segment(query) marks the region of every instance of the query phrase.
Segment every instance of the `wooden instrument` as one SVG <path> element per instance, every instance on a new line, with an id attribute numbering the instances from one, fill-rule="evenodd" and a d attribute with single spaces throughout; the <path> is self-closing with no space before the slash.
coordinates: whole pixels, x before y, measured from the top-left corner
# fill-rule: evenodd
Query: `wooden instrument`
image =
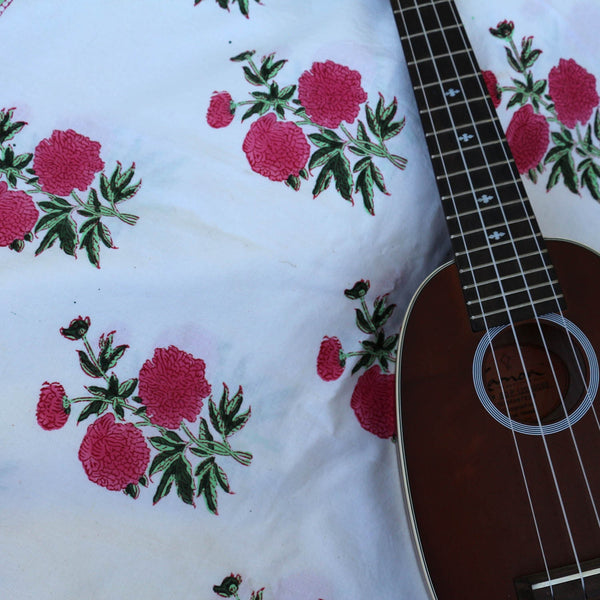
<path id="1" fill-rule="evenodd" d="M 599 376 L 597 352 L 600 347 L 600 258 L 592 251 L 572 242 L 543 239 L 453 0 L 392 0 L 452 243 L 455 261 L 438 269 L 422 285 L 411 304 L 402 330 L 398 363 L 398 403 L 400 464 L 414 540 L 431 597 L 442 600 L 575 599 L 600 599 L 600 409 L 596 400 Z"/>

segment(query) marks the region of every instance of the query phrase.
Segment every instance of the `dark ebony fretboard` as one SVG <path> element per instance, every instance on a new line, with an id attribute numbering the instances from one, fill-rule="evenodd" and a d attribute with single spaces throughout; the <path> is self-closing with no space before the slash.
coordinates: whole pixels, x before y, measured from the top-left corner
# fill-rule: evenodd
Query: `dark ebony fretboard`
<path id="1" fill-rule="evenodd" d="M 452 0 L 391 0 L 416 98 L 444 210 L 472 328 L 476 330 L 527 319 L 564 308 L 564 301 L 540 231 L 462 23 Z"/>

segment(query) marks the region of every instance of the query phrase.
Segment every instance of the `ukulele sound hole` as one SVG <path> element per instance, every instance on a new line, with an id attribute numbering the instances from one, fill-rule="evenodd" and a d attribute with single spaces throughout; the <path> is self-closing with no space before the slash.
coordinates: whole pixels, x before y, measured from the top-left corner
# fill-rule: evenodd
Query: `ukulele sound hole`
<path id="1" fill-rule="evenodd" d="M 587 410 L 593 401 L 597 387 L 597 363 L 594 352 L 584 334 L 571 323 L 555 315 L 547 315 L 543 319 L 518 323 L 512 327 L 497 327 L 481 340 L 474 362 L 474 382 L 480 399 L 490 414 L 504 425 L 521 433 L 536 434 L 560 431 L 577 421 Z"/>

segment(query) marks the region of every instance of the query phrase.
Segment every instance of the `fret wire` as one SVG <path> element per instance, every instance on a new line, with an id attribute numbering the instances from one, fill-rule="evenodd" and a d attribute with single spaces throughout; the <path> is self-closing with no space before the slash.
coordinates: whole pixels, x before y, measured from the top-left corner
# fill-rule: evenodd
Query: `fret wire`
<path id="1" fill-rule="evenodd" d="M 462 286 L 463 289 L 467 290 L 495 283 L 498 283 L 498 279 L 494 278 L 471 284 L 467 284 Z M 548 271 L 551 267 L 545 266 L 530 269 L 523 271 L 523 275 L 528 275 L 544 271 Z M 499 278 L 504 280 L 516 277 L 521 277 L 520 273 Z"/>
<path id="2" fill-rule="evenodd" d="M 541 284 L 531 285 L 519 289 L 484 297 L 480 300 L 476 301 L 466 301 L 467 305 L 480 304 L 480 305 L 484 302 L 491 301 L 503 297 L 504 295 L 509 296 L 513 294 L 521 293 L 525 292 L 529 290 L 537 289 L 543 287 L 547 287 L 547 283 L 545 282 Z M 558 283 L 558 279 L 554 279 L 549 282 L 552 286 Z"/>
<path id="3" fill-rule="evenodd" d="M 426 32 L 420 32 L 412 34 L 408 34 L 404 37 L 411 40 L 417 37 L 424 37 L 430 34 L 439 33 L 445 33 L 449 29 L 460 29 L 464 26 L 460 23 L 458 24 L 451 24 L 447 26 L 438 28 L 430 29 Z"/>
<path id="4" fill-rule="evenodd" d="M 507 165 L 506 161 L 499 161 L 492 163 L 487 163 L 483 165 L 479 166 L 473 166 L 467 169 L 459 171 L 451 172 L 448 176 L 450 177 L 458 175 L 462 175 L 467 173 L 471 173 L 482 169 L 486 169 L 499 166 L 505 166 Z M 444 176 L 438 175 L 435 179 L 440 179 L 444 178 Z"/>
<path id="5" fill-rule="evenodd" d="M 484 213 L 487 211 L 494 209 L 499 209 L 499 207 L 496 203 L 492 205 L 483 207 L 484 208 L 475 208 L 470 211 L 463 211 L 459 214 L 446 215 L 446 220 L 448 221 L 452 219 L 459 219 L 465 216 L 469 216 L 480 212 Z M 503 202 L 504 207 L 509 207 L 517 204 L 521 205 L 523 204 L 521 200 L 518 199 L 513 201 Z"/>
<path id="6" fill-rule="evenodd" d="M 459 234 L 455 234 L 449 236 L 452 239 L 478 233 L 486 233 L 491 228 L 498 228 L 502 227 L 506 225 L 513 225 L 519 223 L 525 223 L 527 219 L 521 218 L 517 218 L 502 223 L 492 224 L 487 224 L 485 228 L 481 228 L 465 231 L 463 232 L 462 236 Z"/>
<path id="7" fill-rule="evenodd" d="M 553 302 L 557 301 L 562 298 L 562 294 L 554 294 L 553 296 L 549 296 L 544 298 L 523 303 L 510 307 L 508 311 L 513 312 L 521 308 L 533 308 L 533 305 L 551 301 Z M 495 314 L 507 313 L 507 309 L 500 309 L 492 311 L 488 311 L 484 314 L 473 315 L 469 317 L 473 320 L 485 318 L 491 316 Z"/>
<path id="8" fill-rule="evenodd" d="M 441 159 L 450 155 L 460 152 L 464 152 L 464 148 L 459 147 L 459 148 L 453 150 L 449 150 L 444 152 L 440 154 L 432 154 L 430 155 L 432 159 Z M 498 140 L 493 140 L 488 142 L 484 142 L 478 146 L 481 148 L 485 148 L 489 146 L 501 146 L 503 142 Z"/>
<path id="9" fill-rule="evenodd" d="M 471 49 L 467 48 L 467 49 L 451 52 L 441 54 L 437 54 L 433 56 L 434 59 L 438 59 L 442 58 L 453 57 L 459 54 L 468 54 L 473 53 Z M 425 62 L 430 62 L 432 58 L 428 57 L 410 61 L 406 61 L 406 64 L 410 66 Z"/>
<path id="10" fill-rule="evenodd" d="M 455 256 L 460 256 L 468 254 L 485 250 L 489 250 L 491 254 L 493 249 L 512 243 L 517 242 L 525 240 L 532 240 L 538 237 L 542 237 L 542 234 L 538 232 L 533 235 L 522 236 L 515 238 L 507 239 L 509 240 L 495 242 L 494 244 L 488 244 L 484 246 L 481 246 L 464 251 L 455 252 Z M 518 259 L 518 253 L 515 247 L 515 256 L 512 258 Z"/>
<path id="11" fill-rule="evenodd" d="M 434 130 L 430 132 L 425 133 L 425 137 L 437 136 L 437 135 L 450 132 L 458 132 L 456 126 L 445 128 L 444 129 Z M 476 126 L 484 124 L 493 123 L 499 120 L 496 117 L 479 121 L 470 122 L 469 124 L 461 125 L 460 128 L 465 128 L 471 125 Z"/>
<path id="12" fill-rule="evenodd" d="M 441 196 L 441 200 L 444 201 L 468 195 L 474 195 L 483 192 L 491 192 L 493 191 L 488 184 L 488 186 L 482 186 L 462 192 L 455 194 L 449 194 Z M 495 188 L 507 185 L 512 185 L 516 187 L 517 182 L 513 181 L 507 181 L 500 183 L 495 183 Z M 522 202 L 522 199 L 518 200 Z"/>
<path id="13" fill-rule="evenodd" d="M 512 261 L 517 260 L 516 257 L 508 257 L 504 259 L 498 259 L 494 261 L 477 265 L 475 268 L 465 269 L 459 268 L 459 273 L 469 273 L 469 272 L 473 275 L 473 279 L 475 279 L 474 275 L 474 271 L 480 269 L 485 268 L 496 265 L 500 265 Z M 539 251 L 533 251 L 526 253 L 521 253 L 520 256 L 521 259 L 530 257 L 543 255 L 548 253 L 547 248 L 543 248 Z"/>

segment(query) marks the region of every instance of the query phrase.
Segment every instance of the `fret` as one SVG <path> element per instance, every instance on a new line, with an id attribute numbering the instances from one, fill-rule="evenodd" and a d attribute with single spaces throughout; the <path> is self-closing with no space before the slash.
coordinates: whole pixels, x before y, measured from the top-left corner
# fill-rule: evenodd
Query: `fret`
<path id="1" fill-rule="evenodd" d="M 462 31 L 464 27 L 462 23 L 454 23 L 443 27 L 440 27 L 436 29 L 432 29 L 426 32 L 419 32 L 404 36 L 406 40 L 407 38 L 411 43 L 418 39 L 427 39 L 427 37 L 433 38 L 437 35 L 441 34 L 444 36 L 451 35 L 454 30 L 458 29 Z M 393 12 L 400 12 L 399 10 Z"/>
<path id="2" fill-rule="evenodd" d="M 467 264 L 466 266 L 459 265 L 459 273 L 461 277 L 466 279 L 470 275 L 474 281 L 473 273 L 477 272 L 481 277 L 490 277 L 494 276 L 502 278 L 515 273 L 519 273 L 523 270 L 533 269 L 537 265 L 541 263 L 550 268 L 550 264 L 545 262 L 548 258 L 547 249 L 543 248 L 521 253 L 518 257 L 510 257 L 503 259 L 499 259 L 486 262 L 481 262 L 473 266 Z M 466 263 L 463 257 L 462 263 Z"/>
<path id="3" fill-rule="evenodd" d="M 501 188 L 503 189 L 507 186 L 517 187 L 518 183 L 512 179 L 503 182 L 499 181 L 494 182 L 494 186 L 492 188 L 490 185 L 478 187 L 447 195 L 442 195 L 441 197 L 442 201 L 455 200 L 465 196 L 471 196 L 474 194 L 480 194 L 493 193 L 496 189 L 501 194 Z"/>
<path id="4" fill-rule="evenodd" d="M 511 236 L 523 235 L 529 232 L 533 234 L 539 230 L 530 205 L 520 201 L 516 201 L 510 205 L 498 205 L 489 209 L 471 212 L 466 215 L 458 215 L 451 221 L 446 223 L 451 239 L 468 236 L 478 231 L 493 229 L 509 228 Z"/>
<path id="5" fill-rule="evenodd" d="M 522 228 L 528 229 L 522 233 L 526 235 L 528 231 L 532 233 L 536 233 L 532 229 L 532 223 L 525 221 L 521 218 L 517 219 L 509 220 L 498 219 L 497 223 L 486 223 L 484 227 L 485 228 L 479 227 L 459 233 L 451 234 L 450 239 L 461 238 L 465 239 L 468 236 L 476 235 L 486 233 L 488 233 L 490 229 L 498 230 L 504 228 L 508 228 L 510 231 L 510 235 L 513 236 Z"/>
<path id="6" fill-rule="evenodd" d="M 510 181 L 510 177 L 514 177 L 514 168 L 512 164 L 502 161 L 500 163 L 474 168 L 467 172 L 449 174 L 443 179 L 437 181 L 441 196 L 452 195 L 454 190 L 474 190 L 484 188 L 488 190 L 494 190 L 496 181 Z"/>
<path id="7" fill-rule="evenodd" d="M 495 205 L 485 205 L 482 207 L 475 207 L 471 210 L 464 211 L 459 214 L 449 214 L 445 216 L 448 223 L 453 223 L 464 218 L 468 218 L 494 210 L 498 211 L 501 210 L 498 205 L 494 204 Z M 519 198 L 508 202 L 503 201 L 501 206 L 505 209 L 512 210 L 516 207 L 529 206 L 529 203 L 526 204 L 523 199 Z M 533 215 L 531 215 L 532 219 Z"/>
<path id="8" fill-rule="evenodd" d="M 552 305 L 555 312 L 557 309 L 558 301 L 560 300 L 560 296 L 556 295 L 552 295 L 546 297 L 537 299 L 533 301 L 526 300 L 514 306 L 510 306 L 510 311 L 521 309 L 531 309 L 533 304 L 535 305 L 543 303 Z M 506 308 L 500 308 L 495 310 L 487 311 L 483 314 L 472 315 L 469 319 L 482 319 L 484 316 L 487 320 L 494 315 L 501 313 L 506 313 Z M 535 316 L 535 314 L 532 310 L 531 317 Z"/>
<path id="9" fill-rule="evenodd" d="M 464 48 L 466 49 L 457 50 L 449 52 L 446 50 L 440 53 L 430 51 L 430 55 L 418 59 L 412 60 L 407 61 L 407 65 L 412 66 L 431 61 L 432 57 L 436 63 L 440 59 L 448 59 L 452 60 L 457 58 L 464 53 L 468 53 L 471 58 L 472 56 L 472 50 L 468 48 Z M 435 45 L 430 48 L 435 48 Z"/>
<path id="10" fill-rule="evenodd" d="M 415 76 L 419 83 L 419 87 L 425 88 L 431 85 L 439 85 L 440 79 L 442 83 L 448 78 L 448 81 L 460 82 L 462 78 L 463 74 L 467 74 L 472 72 L 475 61 L 471 50 L 464 52 L 457 52 L 450 55 L 435 57 L 431 60 L 419 62 L 417 67 L 417 62 L 407 62 L 409 73 Z"/>
<path id="11" fill-rule="evenodd" d="M 411 5 L 406 7 L 401 11 L 399 19 L 397 19 L 398 24 L 402 27 L 404 35 L 408 35 L 442 27 L 444 23 L 455 23 L 456 19 L 454 15 L 450 15 L 443 1 L 437 5 L 437 7 L 429 3 L 423 6 Z"/>
<path id="12" fill-rule="evenodd" d="M 419 106 L 424 107 L 430 110 L 442 106 L 446 106 L 446 102 L 449 100 L 468 99 L 472 96 L 479 97 L 486 93 L 485 85 L 479 74 L 472 73 L 463 75 L 459 81 L 456 77 L 447 77 L 440 80 L 425 84 L 417 78 L 416 83 L 413 79 L 413 89 Z"/>
<path id="13" fill-rule="evenodd" d="M 496 293 L 500 285 L 509 289 L 521 284 L 525 281 L 533 286 L 540 284 L 558 281 L 553 276 L 553 269 L 545 264 L 528 270 L 522 270 L 518 273 L 502 277 L 493 277 L 483 281 L 479 281 L 462 286 L 466 293 L 488 297 Z"/>
<path id="14" fill-rule="evenodd" d="M 480 125 L 485 125 L 491 123 L 499 124 L 499 121 L 497 117 L 489 117 L 483 119 L 479 121 L 475 121 L 471 119 L 466 120 L 464 125 L 471 125 L 476 127 Z M 453 132 L 456 133 L 461 126 L 460 123 L 452 126 L 441 129 L 428 132 L 425 135 L 426 137 L 435 136 L 449 132 Z"/>
<path id="15" fill-rule="evenodd" d="M 518 303 L 525 302 L 529 299 L 531 301 L 536 300 L 536 295 L 543 293 L 542 297 L 546 297 L 549 287 L 558 284 L 557 278 L 552 280 L 533 285 L 529 285 L 516 289 L 502 290 L 492 295 L 481 297 L 476 300 L 468 300 L 466 304 L 470 306 L 477 304 L 482 308 L 484 303 L 497 300 L 498 299 L 506 299 L 507 303 L 510 307 L 513 298 L 517 297 L 519 298 Z M 525 295 L 525 299 L 520 299 Z"/>
<path id="16" fill-rule="evenodd" d="M 541 233 L 526 235 L 514 238 L 506 235 L 506 239 L 483 245 L 476 247 L 458 251 L 454 253 L 458 257 L 468 254 L 472 257 L 478 253 L 486 252 L 491 253 L 506 254 L 506 250 L 514 252 L 512 246 L 521 243 L 523 246 L 525 242 L 530 243 L 536 238 L 541 238 Z M 505 258 L 505 256 L 500 258 Z"/>
<path id="17" fill-rule="evenodd" d="M 483 154 L 485 152 L 486 156 L 490 152 L 496 149 L 499 154 L 501 152 L 510 157 L 510 152 L 507 144 L 501 140 L 491 140 L 480 144 L 479 144 L 477 148 L 465 148 L 467 149 L 458 148 L 442 153 L 431 154 L 431 159 L 443 159 L 456 153 L 473 154 L 476 152 Z"/>
<path id="18" fill-rule="evenodd" d="M 506 167 L 507 164 L 505 160 L 503 160 L 490 163 L 483 163 L 479 165 L 475 165 L 465 169 L 461 169 L 440 175 L 436 176 L 436 180 L 448 178 L 455 176 L 464 175 L 468 173 L 473 174 L 480 170 L 484 169 L 485 170 L 494 169 L 497 167 Z"/>
<path id="19" fill-rule="evenodd" d="M 436 130 L 445 129 L 452 126 L 457 127 L 463 127 L 477 122 L 492 121 L 496 122 L 501 129 L 501 125 L 496 112 L 493 107 L 489 102 L 487 97 L 481 96 L 475 98 L 468 102 L 461 100 L 451 102 L 447 102 L 443 105 L 434 107 L 427 111 L 422 111 L 421 113 L 425 128 L 427 132 L 432 132 Z"/>

